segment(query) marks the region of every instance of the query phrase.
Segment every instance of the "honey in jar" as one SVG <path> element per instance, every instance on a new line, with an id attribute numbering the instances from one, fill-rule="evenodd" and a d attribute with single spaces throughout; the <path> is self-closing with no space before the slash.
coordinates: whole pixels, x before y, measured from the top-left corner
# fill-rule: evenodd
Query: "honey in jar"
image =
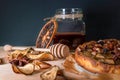
<path id="1" fill-rule="evenodd" d="M 54 19 L 56 20 L 58 24 L 58 28 L 57 33 L 56 33 L 54 38 L 53 40 L 53 44 L 60 43 L 65 44 L 69 46 L 70 50 L 74 50 L 76 49 L 78 45 L 83 44 L 81 43 L 85 42 L 85 36 L 86 38 L 85 33 L 85 23 L 82 18 L 83 18 L 83 14 L 81 9 L 79 8 L 60 8 L 62 9 L 57 9 L 55 15 L 54 14 Z"/>

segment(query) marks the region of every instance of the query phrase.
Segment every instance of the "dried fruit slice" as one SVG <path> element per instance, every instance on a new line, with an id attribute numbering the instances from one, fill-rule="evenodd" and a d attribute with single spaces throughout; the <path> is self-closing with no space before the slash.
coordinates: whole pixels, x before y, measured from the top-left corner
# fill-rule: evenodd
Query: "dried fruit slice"
<path id="1" fill-rule="evenodd" d="M 17 67 L 17 66 L 12 64 L 12 70 L 16 73 L 21 73 Z"/>
<path id="2" fill-rule="evenodd" d="M 35 54 L 31 54 L 27 55 L 27 57 L 33 60 L 37 59 L 38 60 L 42 61 L 53 60 L 55 58 L 51 55 L 53 54 L 46 53 L 42 53 L 37 55 Z"/>
<path id="3" fill-rule="evenodd" d="M 42 62 L 38 60 L 34 60 L 33 63 L 35 66 L 35 70 L 46 69 L 51 67 L 52 65 L 46 62 Z"/>
<path id="4" fill-rule="evenodd" d="M 56 21 L 55 20 L 51 20 L 45 24 L 41 30 L 37 38 L 36 43 L 36 47 L 43 48 L 48 48 L 57 30 L 57 28 L 58 26 Z"/>
<path id="5" fill-rule="evenodd" d="M 59 69 L 59 67 L 58 66 L 54 66 L 52 67 L 46 71 L 41 74 L 40 77 L 41 78 L 43 79 L 41 80 L 55 80 L 56 76 L 57 76 L 57 72 Z"/>
<path id="6" fill-rule="evenodd" d="M 17 66 L 17 67 L 21 73 L 28 75 L 33 73 L 34 71 L 34 65 L 31 63 L 30 63 L 26 64 L 27 65 L 20 67 L 21 66 Z"/>

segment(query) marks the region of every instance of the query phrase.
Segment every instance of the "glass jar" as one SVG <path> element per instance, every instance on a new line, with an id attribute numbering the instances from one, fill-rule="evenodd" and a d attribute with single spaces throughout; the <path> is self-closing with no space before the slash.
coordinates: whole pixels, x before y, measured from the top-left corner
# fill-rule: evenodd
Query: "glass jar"
<path id="1" fill-rule="evenodd" d="M 78 45 L 83 44 L 81 43 L 85 42 L 85 22 L 83 20 L 83 14 L 81 9 L 79 8 L 60 8 L 62 9 L 57 9 L 55 14 L 53 18 L 51 18 L 56 20 L 58 24 L 58 28 L 57 33 L 56 33 L 54 38 L 53 40 L 53 44 L 60 43 L 65 44 L 69 46 L 70 50 L 74 50 L 76 49 Z"/>

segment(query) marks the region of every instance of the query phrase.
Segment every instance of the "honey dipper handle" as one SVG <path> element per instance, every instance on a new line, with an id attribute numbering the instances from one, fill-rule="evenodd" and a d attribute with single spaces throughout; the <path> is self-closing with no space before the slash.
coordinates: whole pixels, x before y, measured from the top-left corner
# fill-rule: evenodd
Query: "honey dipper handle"
<path id="1" fill-rule="evenodd" d="M 14 46 L 14 47 L 10 45 L 6 45 L 3 47 L 5 51 L 16 50 L 23 50 L 30 47 L 31 46 L 27 47 L 19 46 Z M 34 50 L 39 51 L 43 51 L 50 52 L 50 49 L 44 48 L 40 48 L 32 47 Z"/>
<path id="2" fill-rule="evenodd" d="M 50 49 L 46 48 L 34 48 L 34 50 L 39 51 L 50 52 Z"/>
<path id="3" fill-rule="evenodd" d="M 50 52 L 50 49 L 44 48 L 38 48 L 32 47 L 35 51 L 39 51 Z M 12 47 L 12 50 L 19 49 L 19 50 L 23 50 L 29 47 Z"/>

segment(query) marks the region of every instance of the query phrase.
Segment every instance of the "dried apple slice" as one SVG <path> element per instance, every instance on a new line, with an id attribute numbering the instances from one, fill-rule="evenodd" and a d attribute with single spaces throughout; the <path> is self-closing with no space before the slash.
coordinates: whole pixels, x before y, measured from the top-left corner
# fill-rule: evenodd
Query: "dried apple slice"
<path id="1" fill-rule="evenodd" d="M 51 55 L 53 54 L 46 53 L 43 53 L 39 54 L 35 55 L 37 54 L 30 54 L 26 56 L 29 58 L 35 60 L 37 59 L 41 61 L 53 60 L 55 58 Z"/>
<path id="2" fill-rule="evenodd" d="M 31 63 L 30 63 L 26 64 L 27 65 L 20 67 L 21 66 L 17 66 L 17 67 L 21 73 L 22 73 L 26 75 L 32 74 L 34 71 L 34 65 Z"/>
<path id="3" fill-rule="evenodd" d="M 48 48 L 50 44 L 51 43 L 54 36 L 57 30 L 58 25 L 56 21 L 55 20 L 51 20 L 45 24 L 41 30 L 37 38 L 36 43 L 36 47 L 43 48 Z"/>

